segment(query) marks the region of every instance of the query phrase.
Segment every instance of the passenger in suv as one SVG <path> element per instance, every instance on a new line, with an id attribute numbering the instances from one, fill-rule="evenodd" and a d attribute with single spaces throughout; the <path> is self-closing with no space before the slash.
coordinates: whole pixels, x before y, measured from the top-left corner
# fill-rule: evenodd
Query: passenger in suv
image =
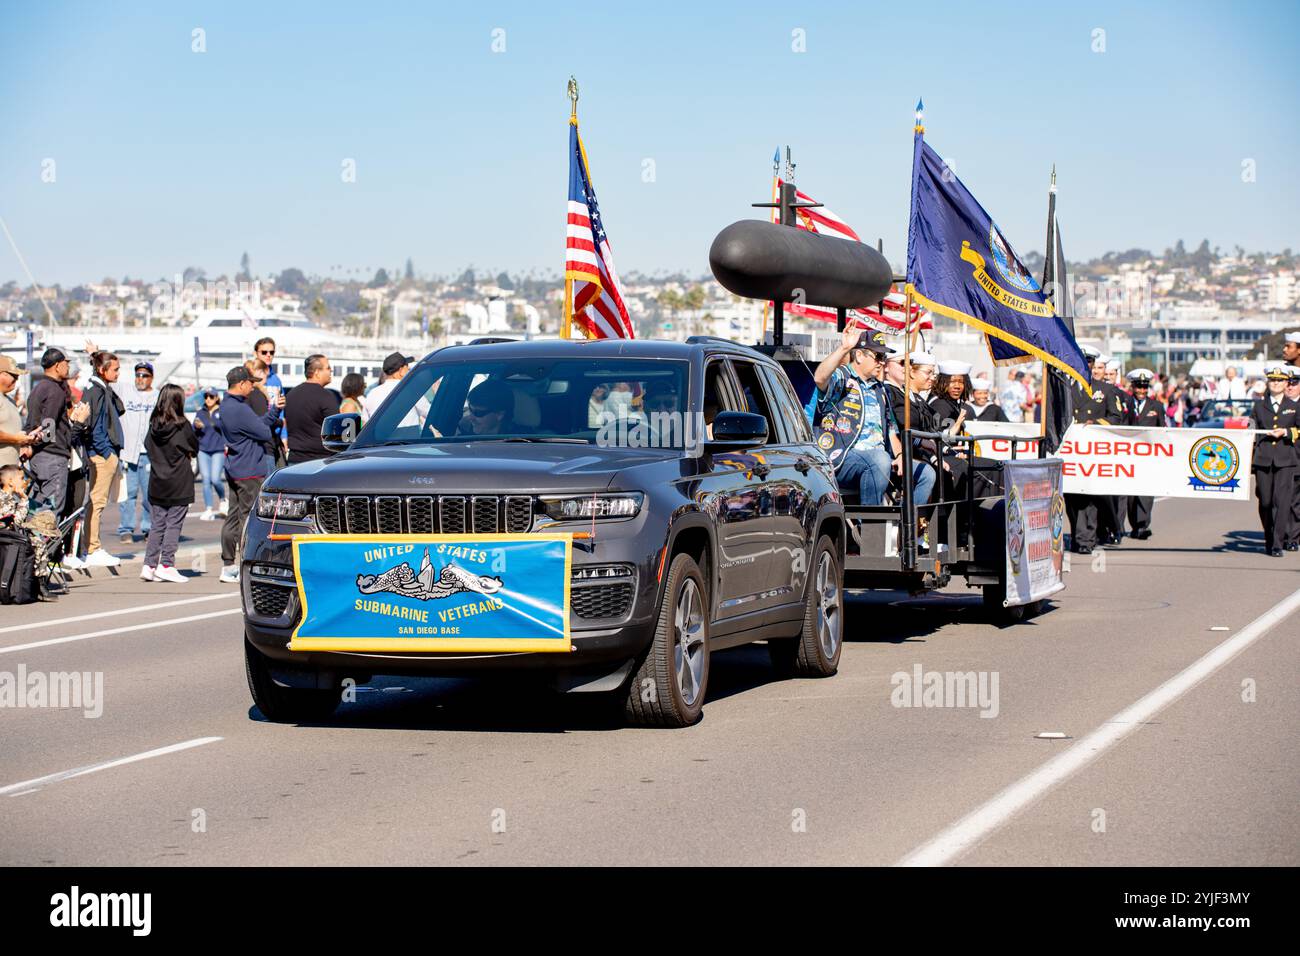
<path id="1" fill-rule="evenodd" d="M 283 468 L 268 480 L 247 528 L 242 556 L 247 672 L 255 703 L 272 720 L 322 719 L 335 709 L 344 677 L 363 682 L 375 675 L 457 675 L 545 672 L 559 690 L 621 694 L 625 715 L 635 724 L 682 726 L 698 721 L 707 692 L 711 652 L 766 639 L 774 663 L 783 673 L 827 677 L 837 670 L 843 631 L 843 508 L 828 459 L 816 446 L 793 390 L 777 363 L 756 351 L 721 340 L 694 339 L 686 343 L 533 341 L 442 348 L 414 366 L 362 430 L 352 414 L 326 419 L 322 438 L 334 457 Z M 570 603 L 571 653 L 462 653 L 419 650 L 364 653 L 288 650 L 289 639 L 301 617 L 289 534 L 491 535 L 541 531 L 573 534 Z M 594 394 L 629 394 L 627 401 L 593 403 Z"/>

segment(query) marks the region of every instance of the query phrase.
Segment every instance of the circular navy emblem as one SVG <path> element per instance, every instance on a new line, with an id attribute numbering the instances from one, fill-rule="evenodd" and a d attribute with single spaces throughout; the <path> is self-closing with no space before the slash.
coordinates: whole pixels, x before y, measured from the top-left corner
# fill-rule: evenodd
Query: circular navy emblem
<path id="1" fill-rule="evenodd" d="M 1018 489 L 1013 484 L 1008 491 L 1005 515 L 1007 542 L 1007 554 L 1014 574 L 1020 574 L 1026 539 L 1022 500 Z"/>
<path id="2" fill-rule="evenodd" d="M 1021 291 L 1030 292 L 1040 292 L 1040 285 L 1029 272 L 1021 265 L 995 223 L 990 223 L 989 246 L 996 270 L 1008 284 Z"/>
<path id="3" fill-rule="evenodd" d="M 1231 480 L 1236 474 L 1240 464 L 1240 456 L 1234 445 L 1228 440 L 1218 436 L 1209 436 L 1195 442 L 1189 453 L 1189 465 L 1194 475 L 1205 485 L 1220 486 Z"/>

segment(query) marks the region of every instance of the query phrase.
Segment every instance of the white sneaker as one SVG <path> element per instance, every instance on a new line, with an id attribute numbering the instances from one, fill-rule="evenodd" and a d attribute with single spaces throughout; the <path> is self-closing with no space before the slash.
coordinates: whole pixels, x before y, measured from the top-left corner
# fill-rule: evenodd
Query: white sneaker
<path id="1" fill-rule="evenodd" d="M 215 520 L 214 512 L 210 509 L 207 509 L 200 515 L 198 520 L 207 522 Z"/>
<path id="2" fill-rule="evenodd" d="M 61 562 L 61 566 L 66 570 L 82 570 L 85 566 L 85 562 L 80 558 L 75 555 L 69 554 L 65 554 Z"/>
<path id="3" fill-rule="evenodd" d="M 153 573 L 154 580 L 176 583 L 187 583 L 188 579 L 180 574 L 173 566 L 159 566 Z"/>
<path id="4" fill-rule="evenodd" d="M 240 579 L 240 570 L 238 565 L 232 566 L 223 566 L 221 572 L 219 580 L 222 583 L 239 583 Z"/>
<path id="5" fill-rule="evenodd" d="M 228 509 L 229 503 L 227 498 L 220 499 L 219 508 L 219 512 L 223 517 L 228 515 Z"/>
<path id="6" fill-rule="evenodd" d="M 155 568 L 147 565 L 143 565 L 141 571 L 140 578 L 145 581 L 153 581 L 156 579 Z"/>
<path id="7" fill-rule="evenodd" d="M 114 567 L 120 565 L 120 559 L 108 553 L 102 547 L 89 554 L 85 560 L 85 567 Z"/>

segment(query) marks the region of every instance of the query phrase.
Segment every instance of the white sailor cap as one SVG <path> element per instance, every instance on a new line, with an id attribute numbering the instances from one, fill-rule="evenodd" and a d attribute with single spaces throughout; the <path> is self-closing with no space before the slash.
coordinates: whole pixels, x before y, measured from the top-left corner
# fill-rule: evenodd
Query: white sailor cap
<path id="1" fill-rule="evenodd" d="M 938 363 L 937 368 L 939 374 L 950 376 L 968 376 L 972 368 L 971 363 L 955 360 L 945 360 Z"/>
<path id="2" fill-rule="evenodd" d="M 1134 382 L 1144 381 L 1148 383 L 1155 377 L 1155 373 L 1148 369 L 1138 368 L 1128 372 L 1126 377 L 1129 381 Z"/>
<path id="3" fill-rule="evenodd" d="M 1295 344 L 1300 344 L 1300 331 L 1296 332 L 1285 333 L 1285 342 Z"/>
<path id="4" fill-rule="evenodd" d="M 1080 347 L 1081 351 L 1085 358 L 1095 360 L 1101 357 L 1101 351 L 1090 345 L 1081 345 Z"/>
<path id="5" fill-rule="evenodd" d="M 1289 374 L 1291 382 L 1300 380 L 1300 367 L 1294 366 L 1285 366 L 1286 370 Z"/>
<path id="6" fill-rule="evenodd" d="M 972 391 L 987 391 L 991 389 L 992 385 L 989 379 L 983 376 L 979 376 L 971 379 L 970 384 Z"/>
<path id="7" fill-rule="evenodd" d="M 1282 363 L 1276 363 L 1265 366 L 1264 371 L 1267 379 L 1276 381 L 1279 380 L 1285 381 L 1290 379 L 1292 367 Z"/>
<path id="8" fill-rule="evenodd" d="M 911 365 L 921 365 L 936 366 L 936 359 L 934 355 L 925 351 L 912 351 L 909 356 L 909 360 Z"/>

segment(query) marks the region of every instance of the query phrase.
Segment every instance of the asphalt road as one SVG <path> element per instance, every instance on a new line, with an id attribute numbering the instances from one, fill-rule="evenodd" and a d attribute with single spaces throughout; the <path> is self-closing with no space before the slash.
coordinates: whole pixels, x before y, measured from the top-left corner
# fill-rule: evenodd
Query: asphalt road
<path id="1" fill-rule="evenodd" d="M 0 610 L 0 671 L 102 673 L 102 716 L 58 708 L 0 708 L 0 865 L 461 863 L 748 864 L 1096 864 L 1295 865 L 1300 862 L 1300 656 L 1300 556 L 1263 556 L 1253 506 L 1164 501 L 1155 505 L 1155 537 L 1076 562 L 1051 610 L 1026 623 L 1000 628 L 984 618 L 976 592 L 957 588 L 923 600 L 887 593 L 852 599 L 840 675 L 828 680 L 774 681 L 761 645 L 718 654 L 703 722 L 685 731 L 622 729 L 588 698 L 548 696 L 480 681 L 382 680 L 319 727 L 263 722 L 245 689 L 236 588 L 216 582 L 215 525 L 189 521 L 179 564 L 207 568 L 184 585 L 145 584 L 135 564 L 81 576 L 57 603 Z M 895 707 L 896 676 L 975 671 L 989 692 L 983 706 Z M 158 750 L 162 753 L 72 776 L 58 775 Z"/>

